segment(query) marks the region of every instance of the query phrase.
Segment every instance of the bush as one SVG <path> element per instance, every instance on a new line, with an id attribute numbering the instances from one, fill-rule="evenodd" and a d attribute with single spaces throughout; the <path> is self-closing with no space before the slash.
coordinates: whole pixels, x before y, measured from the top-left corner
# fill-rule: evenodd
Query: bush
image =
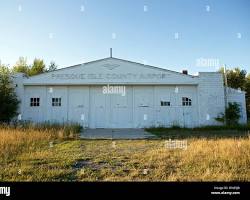
<path id="1" fill-rule="evenodd" d="M 238 124 L 238 123 L 240 116 L 240 108 L 238 103 L 234 102 L 235 103 L 229 103 L 229 105 L 226 110 L 225 115 L 226 117 L 226 121 L 227 125 L 234 125 Z"/>
<path id="2" fill-rule="evenodd" d="M 228 106 L 225 111 L 225 115 L 224 113 L 220 113 L 218 117 L 214 119 L 217 120 L 218 122 L 222 122 L 225 123 L 226 121 L 226 125 L 231 126 L 237 125 L 240 117 L 240 107 L 238 103 L 234 102 L 235 103 L 229 103 Z"/>

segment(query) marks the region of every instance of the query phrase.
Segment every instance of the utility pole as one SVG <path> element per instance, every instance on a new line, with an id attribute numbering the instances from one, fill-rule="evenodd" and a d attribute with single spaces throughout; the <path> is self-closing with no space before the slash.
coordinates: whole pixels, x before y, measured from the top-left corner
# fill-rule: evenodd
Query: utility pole
<path id="1" fill-rule="evenodd" d="M 226 109 L 228 105 L 227 94 L 228 89 L 227 76 L 227 72 L 226 65 L 224 65 L 224 73 L 225 87 L 225 107 Z"/>
<path id="2" fill-rule="evenodd" d="M 228 98 L 227 100 L 228 94 L 228 87 L 227 78 L 227 74 L 226 65 L 224 65 L 224 75 L 225 85 L 224 89 L 225 99 L 225 113 L 224 118 L 225 116 L 224 123 L 226 126 L 227 124 L 227 119 L 226 121 L 227 117 L 226 114 L 226 110 L 228 106 Z"/>

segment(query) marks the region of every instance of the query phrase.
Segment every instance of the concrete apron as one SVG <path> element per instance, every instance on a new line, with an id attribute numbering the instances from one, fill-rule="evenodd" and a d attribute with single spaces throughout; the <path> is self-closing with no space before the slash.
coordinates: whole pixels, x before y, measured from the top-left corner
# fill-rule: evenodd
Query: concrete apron
<path id="1" fill-rule="evenodd" d="M 143 129 L 126 129 L 128 128 L 120 129 L 103 129 L 99 128 L 101 129 L 84 129 L 80 136 L 81 139 L 146 139 L 153 138 L 157 137 L 151 134 L 152 133 L 147 132 Z"/>

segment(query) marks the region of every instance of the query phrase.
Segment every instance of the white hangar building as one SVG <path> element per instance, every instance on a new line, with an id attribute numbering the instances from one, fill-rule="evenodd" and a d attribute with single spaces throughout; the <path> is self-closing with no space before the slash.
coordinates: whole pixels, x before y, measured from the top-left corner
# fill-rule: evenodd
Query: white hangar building
<path id="1" fill-rule="evenodd" d="M 22 74 L 16 74 L 14 78 L 17 94 L 21 101 L 19 118 L 36 122 L 76 122 L 85 127 L 94 128 L 140 128 L 156 126 L 171 126 L 176 125 L 184 127 L 193 127 L 219 124 L 214 118 L 220 113 L 225 111 L 225 102 L 235 101 L 239 103 L 241 107 L 241 117 L 240 122 L 245 124 L 246 120 L 245 92 L 231 89 L 228 89 L 227 100 L 225 98 L 222 74 L 214 72 L 203 72 L 196 76 L 192 76 L 185 73 L 181 73 L 116 58 L 110 57 L 86 63 L 64 68 L 30 77 L 26 77 Z"/>

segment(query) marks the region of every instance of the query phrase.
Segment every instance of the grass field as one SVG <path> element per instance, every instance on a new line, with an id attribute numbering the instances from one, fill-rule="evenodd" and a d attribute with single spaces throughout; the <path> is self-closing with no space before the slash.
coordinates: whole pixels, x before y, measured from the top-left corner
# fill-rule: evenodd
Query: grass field
<path id="1" fill-rule="evenodd" d="M 230 137 L 225 137 L 226 133 L 223 130 L 223 137 L 205 137 L 208 133 L 204 131 L 195 133 L 195 136 L 189 137 L 180 137 L 186 140 L 188 145 L 187 150 L 181 149 L 172 149 L 166 148 L 164 139 L 154 140 L 82 140 L 74 139 L 75 137 L 65 137 L 59 130 L 55 131 L 38 129 L 15 129 L 6 127 L 0 129 L 0 181 L 250 181 L 250 139 L 248 135 L 242 132 L 242 137 L 236 139 L 229 133 Z M 162 138 L 169 138 L 169 130 L 154 130 L 150 130 Z M 173 139 L 178 135 L 188 134 L 184 130 L 180 130 L 178 134 L 175 129 L 175 133 L 171 132 Z M 195 137 L 203 134 L 203 138 Z"/>
<path id="2" fill-rule="evenodd" d="M 249 137 L 250 133 L 250 125 L 245 126 L 226 127 L 222 126 L 210 126 L 198 128 L 188 129 L 190 128 L 181 128 L 177 127 L 173 128 L 160 128 L 162 127 L 156 128 L 148 128 L 146 129 L 147 131 L 152 133 L 162 139 L 170 139 L 168 138 L 174 139 L 174 138 L 178 139 L 199 138 L 212 139 L 233 138 L 245 138 Z"/>

